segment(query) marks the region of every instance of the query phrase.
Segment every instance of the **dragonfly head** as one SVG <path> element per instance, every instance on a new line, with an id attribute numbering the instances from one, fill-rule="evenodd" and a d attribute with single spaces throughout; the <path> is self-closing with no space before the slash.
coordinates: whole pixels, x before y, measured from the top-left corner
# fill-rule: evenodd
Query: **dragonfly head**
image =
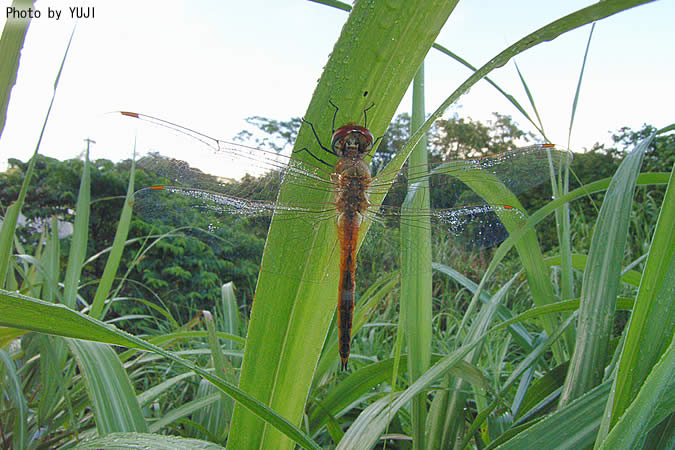
<path id="1" fill-rule="evenodd" d="M 366 128 L 358 125 L 354 122 L 350 122 L 336 130 L 332 136 L 331 145 L 332 150 L 338 155 L 342 157 L 353 158 L 362 158 L 372 150 L 374 139 L 373 134 Z"/>

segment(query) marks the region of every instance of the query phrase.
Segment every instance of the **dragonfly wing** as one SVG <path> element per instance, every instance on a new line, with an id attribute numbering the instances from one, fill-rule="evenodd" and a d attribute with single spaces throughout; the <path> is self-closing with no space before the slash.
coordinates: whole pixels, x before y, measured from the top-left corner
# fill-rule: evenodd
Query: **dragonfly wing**
<path id="1" fill-rule="evenodd" d="M 455 205 L 462 191 L 456 187 L 462 183 L 470 187 L 476 183 L 486 184 L 489 188 L 503 186 L 514 194 L 522 193 L 550 179 L 551 175 L 563 168 L 568 167 L 572 160 L 571 152 L 546 144 L 539 144 L 504 153 L 491 157 L 443 162 L 426 165 L 423 170 L 414 170 L 420 174 L 413 177 L 400 176 L 392 183 L 392 190 L 407 190 L 407 184 L 429 181 L 429 188 L 423 185 L 419 188 L 437 190 L 451 188 L 446 190 L 448 198 L 445 207 Z M 384 171 L 375 178 L 371 186 L 373 192 L 385 192 L 389 190 L 389 181 L 395 178 L 394 174 Z M 475 202 L 478 197 L 465 197 L 465 202 Z"/>
<path id="2" fill-rule="evenodd" d="M 526 216 L 522 210 L 508 205 L 498 205 L 480 204 L 455 208 L 437 209 L 411 209 L 399 207 L 382 206 L 375 211 L 369 211 L 367 217 L 379 225 L 398 226 L 405 224 L 409 226 L 430 229 L 435 239 L 451 243 L 458 247 L 468 250 L 489 248 L 499 244 L 508 237 L 508 231 L 504 223 L 522 222 Z"/>
<path id="3" fill-rule="evenodd" d="M 137 147 L 141 155 L 137 161 L 137 166 L 165 178 L 171 185 L 180 185 L 198 189 L 220 192 L 249 199 L 271 200 L 278 190 L 280 181 L 286 177 L 288 183 L 297 184 L 327 191 L 332 189 L 330 178 L 331 168 L 322 165 L 294 159 L 274 151 L 269 151 L 217 139 L 182 126 L 150 116 L 131 112 L 121 112 L 122 121 L 113 125 L 137 136 L 139 141 Z M 262 178 L 256 183 L 241 183 L 236 185 L 231 181 L 242 179 L 243 173 Z"/>
<path id="4" fill-rule="evenodd" d="M 225 242 L 230 242 L 234 232 L 240 237 L 244 234 L 258 233 L 261 237 L 265 237 L 271 219 L 297 222 L 298 226 L 289 227 L 292 231 L 283 237 L 284 245 L 294 253 L 294 258 L 300 258 L 304 255 L 309 255 L 327 246 L 333 248 L 337 240 L 335 225 L 337 212 L 331 203 L 307 203 L 299 204 L 268 201 L 253 201 L 216 192 L 178 186 L 154 186 L 138 190 L 133 197 L 134 210 L 144 221 L 157 226 L 163 231 L 174 230 L 186 236 L 198 239 L 218 251 L 222 250 Z M 288 262 L 282 259 L 266 263 L 265 270 L 281 275 L 288 273 L 284 269 Z M 320 230 L 319 236 L 309 240 L 305 232 L 299 230 Z M 323 274 L 317 272 L 314 279 L 308 279 L 303 274 L 303 281 L 324 281 Z M 242 235 L 242 229 L 248 230 Z"/>

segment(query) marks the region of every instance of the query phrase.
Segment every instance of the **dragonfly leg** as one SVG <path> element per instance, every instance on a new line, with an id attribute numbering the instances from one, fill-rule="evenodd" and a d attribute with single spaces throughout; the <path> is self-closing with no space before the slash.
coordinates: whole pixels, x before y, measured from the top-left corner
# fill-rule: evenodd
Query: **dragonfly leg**
<path id="1" fill-rule="evenodd" d="M 327 162 L 318 157 L 311 152 L 308 148 L 304 147 L 302 148 L 295 152 L 295 154 L 299 154 L 299 153 L 304 151 L 306 152 L 316 160 L 321 163 L 333 169 L 334 165 Z"/>
<path id="2" fill-rule="evenodd" d="M 364 115 L 364 128 L 367 128 L 367 111 L 374 107 L 375 103 L 373 102 L 371 105 L 364 109 L 363 113 Z"/>
<path id="3" fill-rule="evenodd" d="M 335 110 L 334 113 L 332 121 L 332 134 L 336 133 L 335 132 L 335 122 L 337 114 L 339 110 L 338 106 L 336 105 L 329 99 L 329 104 L 334 107 Z"/>

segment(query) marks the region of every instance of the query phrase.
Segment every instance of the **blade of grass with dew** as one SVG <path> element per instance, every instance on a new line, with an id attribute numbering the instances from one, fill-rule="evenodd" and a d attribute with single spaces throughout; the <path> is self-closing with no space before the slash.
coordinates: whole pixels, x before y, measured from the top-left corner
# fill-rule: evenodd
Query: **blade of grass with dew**
<path id="1" fill-rule="evenodd" d="M 497 249 L 479 285 L 481 289 L 486 280 L 493 274 L 510 249 L 539 223 L 563 204 L 607 189 L 611 181 L 611 178 L 606 178 L 580 187 L 561 197 L 550 202 L 529 216 L 525 224 L 515 232 L 511 232 L 509 236 Z M 666 184 L 668 180 L 668 174 L 662 173 L 643 173 L 638 176 L 637 181 L 637 185 L 653 185 Z"/>
<path id="2" fill-rule="evenodd" d="M 673 303 L 675 280 L 675 219 L 675 189 L 674 168 L 666 191 L 650 247 L 649 254 L 643 273 L 636 299 L 635 307 L 628 326 L 628 330 L 611 398 L 600 435 L 604 437 L 617 423 L 638 393 L 650 372 L 665 350 L 668 342 L 672 340 L 673 330 L 672 324 L 675 313 Z"/>
<path id="3" fill-rule="evenodd" d="M 611 333 L 625 244 L 627 237 L 633 193 L 644 153 L 654 136 L 638 144 L 636 148 L 626 156 L 613 177 L 600 210 L 590 247 L 588 263 L 583 275 L 580 312 L 574 353 L 571 359 L 569 371 L 561 395 L 560 403 L 561 407 L 598 385 L 602 380 L 603 374 L 608 357 L 607 350 Z"/>
<path id="4" fill-rule="evenodd" d="M 214 385 L 231 397 L 238 403 L 286 435 L 301 447 L 316 449 L 321 448 L 305 434 L 287 420 L 239 388 L 171 352 L 165 350 L 142 339 L 136 337 L 107 324 L 59 304 L 53 304 L 0 289 L 0 326 L 7 326 L 65 337 L 127 347 L 139 350 L 147 351 L 170 360 L 194 372 Z"/>
<path id="5" fill-rule="evenodd" d="M 117 226 L 113 244 L 102 275 L 99 282 L 91 308 L 90 314 L 96 318 L 101 319 L 105 300 L 109 296 L 121 259 L 125 246 L 133 212 L 131 202 L 134 192 L 135 160 L 133 160 L 130 171 L 128 187 L 126 197 L 118 225 Z"/>
<path id="6" fill-rule="evenodd" d="M 89 400 L 91 404 L 98 433 L 101 437 L 114 432 L 145 432 L 148 428 L 129 378 L 114 350 L 108 345 L 92 342 L 68 339 L 67 343 L 77 361 L 80 371 L 84 378 Z"/>
<path id="7" fill-rule="evenodd" d="M 401 279 L 400 305 L 407 342 L 408 364 L 408 374 L 411 382 L 415 380 L 427 370 L 430 364 L 432 329 L 432 284 L 430 263 L 431 259 L 431 231 L 430 220 L 428 216 L 424 221 L 415 221 L 415 225 L 402 220 L 400 225 Z M 425 122 L 424 63 L 421 63 L 413 82 L 413 101 L 410 128 L 411 134 Z M 411 405 L 413 448 L 419 449 L 424 448 L 426 421 L 426 393 L 414 397 Z M 408 193 L 402 205 L 407 210 L 413 211 L 421 209 L 426 210 L 430 209 L 429 184 L 428 178 L 408 186 Z M 412 178 L 425 175 L 428 158 L 427 138 L 423 137 L 417 144 L 410 155 L 409 162 L 409 174 Z"/>
<path id="8" fill-rule="evenodd" d="M 316 365 L 336 306 L 338 262 L 330 257 L 338 241 L 334 223 L 327 223 L 318 229 L 307 222 L 273 219 L 267 239 L 253 305 L 240 381 L 240 387 L 296 424 L 300 423 Z M 426 0 L 418 2 L 397 1 L 395 6 L 378 2 L 359 2 L 355 4 L 330 57 L 305 116 L 313 125 L 323 142 L 329 142 L 333 115 L 329 100 L 339 105 L 338 122 L 342 123 L 362 117 L 364 109 L 374 102 L 376 106 L 368 116 L 368 127 L 376 136 L 384 131 L 415 73 L 450 12 L 448 5 Z M 257 418 L 236 406 L 228 444 L 234 448 L 268 447 L 273 448 L 289 448 L 290 442 L 268 427 Z M 320 190 L 304 190 L 290 183 L 283 183 L 279 197 L 280 201 L 331 202 L 331 194 Z M 316 138 L 306 123 L 300 128 L 295 146 L 296 156 L 310 161 L 311 156 L 298 150 L 305 148 L 317 149 Z M 288 245 L 286 237 L 290 234 L 306 233 L 308 243 L 318 242 L 315 250 L 309 255 L 297 246 Z M 270 273 L 265 267 L 284 261 L 284 274 Z M 326 280 L 319 284 L 310 279 Z"/>
<path id="9" fill-rule="evenodd" d="M 587 196 L 590 194 L 600 192 L 606 190 L 611 182 L 611 178 L 606 178 L 582 186 L 570 192 L 564 196 L 556 199 L 550 202 L 532 214 L 523 227 L 510 235 L 497 250 L 486 272 L 486 276 L 493 273 L 506 254 L 523 235 L 530 229 L 539 223 L 552 213 L 564 203 L 573 201 Z M 668 180 L 669 174 L 665 173 L 643 173 L 638 176 L 636 185 L 641 186 L 667 184 Z"/>
<path id="10" fill-rule="evenodd" d="M 440 118 L 447 108 L 455 102 L 475 84 L 482 79 L 493 70 L 503 66 L 515 56 L 543 42 L 550 41 L 567 32 L 593 22 L 646 3 L 650 3 L 655 0 L 606 0 L 576 11 L 552 22 L 527 35 L 492 58 L 462 83 L 427 119 L 424 125 L 410 138 L 408 142 L 382 172 L 387 172 L 401 166 L 415 145 L 430 128 L 436 120 Z M 370 200 L 379 205 L 379 195 L 375 196 Z"/>

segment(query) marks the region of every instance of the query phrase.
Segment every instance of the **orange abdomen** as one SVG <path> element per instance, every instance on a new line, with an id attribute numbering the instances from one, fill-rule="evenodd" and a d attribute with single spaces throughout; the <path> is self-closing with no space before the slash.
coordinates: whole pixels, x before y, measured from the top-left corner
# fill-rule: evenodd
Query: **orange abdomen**
<path id="1" fill-rule="evenodd" d="M 355 277 L 356 261 L 355 263 L 357 245 L 360 221 L 358 217 L 350 217 L 344 214 L 338 221 L 338 234 L 341 248 L 340 271 L 340 277 L 338 293 L 338 303 L 337 307 L 338 317 L 339 343 L 339 351 L 342 370 L 346 369 L 350 351 L 351 332 L 355 295 Z"/>

